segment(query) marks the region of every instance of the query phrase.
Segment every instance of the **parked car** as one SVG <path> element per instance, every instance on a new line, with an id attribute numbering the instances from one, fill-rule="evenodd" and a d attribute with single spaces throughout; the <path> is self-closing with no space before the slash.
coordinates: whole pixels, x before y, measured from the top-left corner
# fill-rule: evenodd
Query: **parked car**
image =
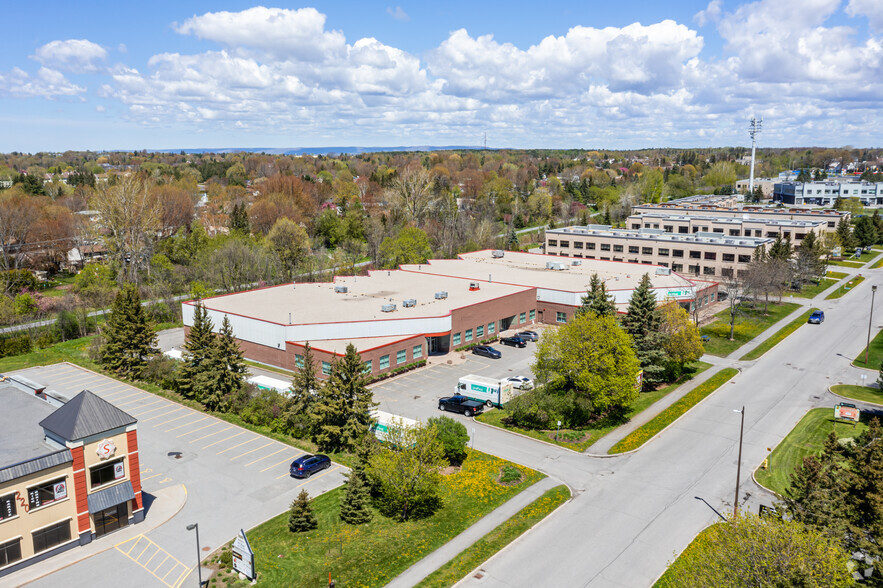
<path id="1" fill-rule="evenodd" d="M 533 387 L 533 382 L 530 378 L 523 376 L 516 376 L 508 377 L 505 381 L 512 383 L 514 388 L 522 390 L 531 390 Z"/>
<path id="2" fill-rule="evenodd" d="M 331 465 L 331 460 L 327 455 L 321 454 L 312 455 L 308 454 L 298 458 L 291 463 L 290 468 L 290 476 L 297 478 L 307 478 L 319 471 L 329 468 Z"/>
<path id="3" fill-rule="evenodd" d="M 537 342 L 539 337 L 537 332 L 533 331 L 523 331 L 518 333 L 518 336 L 527 341 Z"/>
<path id="4" fill-rule="evenodd" d="M 500 351 L 493 348 L 493 347 L 485 345 L 478 345 L 472 349 L 472 353 L 478 355 L 494 359 L 499 359 L 502 355 Z"/>
<path id="5" fill-rule="evenodd" d="M 510 337 L 505 337 L 500 339 L 500 342 L 505 345 L 522 348 L 527 346 L 527 341 L 519 336 L 512 336 Z"/>
<path id="6" fill-rule="evenodd" d="M 481 413 L 484 407 L 484 403 L 478 402 L 461 395 L 455 395 L 453 396 L 440 398 L 438 402 L 438 410 L 457 412 L 463 414 L 468 417 Z"/>
<path id="7" fill-rule="evenodd" d="M 808 324 L 820 324 L 824 322 L 825 316 L 823 311 L 819 310 L 815 310 L 810 316 L 808 320 Z"/>

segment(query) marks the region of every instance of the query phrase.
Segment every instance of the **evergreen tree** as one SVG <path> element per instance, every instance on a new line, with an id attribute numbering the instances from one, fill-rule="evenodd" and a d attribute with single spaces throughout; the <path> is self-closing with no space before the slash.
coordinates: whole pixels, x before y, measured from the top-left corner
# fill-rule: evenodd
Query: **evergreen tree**
<path id="1" fill-rule="evenodd" d="M 810 231 L 796 249 L 796 277 L 802 283 L 807 282 L 814 278 L 824 275 L 825 271 L 825 261 L 821 258 L 824 252 L 821 244 L 815 235 L 814 231 Z"/>
<path id="2" fill-rule="evenodd" d="M 768 252 L 769 259 L 776 259 L 786 261 L 790 259 L 792 254 L 793 249 L 790 240 L 790 236 L 786 236 L 783 240 L 780 234 L 771 246 Z"/>
<path id="3" fill-rule="evenodd" d="M 234 336 L 229 319 L 225 316 L 222 323 L 221 331 L 216 338 L 213 334 L 214 342 L 206 359 L 200 364 L 198 372 L 193 380 L 192 390 L 196 399 L 201 402 L 210 410 L 226 410 L 233 395 L 242 389 L 247 371 L 239 345 Z"/>
<path id="4" fill-rule="evenodd" d="M 806 169 L 801 169 L 798 174 L 796 181 L 801 183 L 811 181 L 811 178 Z"/>
<path id="5" fill-rule="evenodd" d="M 362 475 L 352 471 L 347 480 L 345 493 L 341 496 L 340 507 L 340 516 L 341 520 L 348 524 L 355 525 L 365 524 L 371 521 L 373 514 L 370 508 L 370 494 L 369 489 L 364 482 Z"/>
<path id="6" fill-rule="evenodd" d="M 855 443 L 848 455 L 849 473 L 847 500 L 852 516 L 853 528 L 848 535 L 855 539 L 856 547 L 878 561 L 883 555 L 883 493 L 883 429 L 880 424 L 879 419 L 875 417 L 871 420 L 867 429 L 855 439 Z M 883 576 L 879 566 L 875 566 L 874 576 L 876 585 L 883 585 Z"/>
<path id="7" fill-rule="evenodd" d="M 247 236 L 250 232 L 250 223 L 248 213 L 244 203 L 236 203 L 234 205 L 229 218 L 229 228 L 231 232 L 238 232 Z"/>
<path id="8" fill-rule="evenodd" d="M 177 385 L 178 390 L 185 398 L 196 399 L 196 394 L 194 387 L 195 378 L 204 370 L 203 364 L 209 363 L 216 346 L 216 339 L 213 332 L 214 326 L 203 304 L 197 299 L 194 310 L 193 323 L 189 330 L 186 341 L 184 345 L 183 362 L 180 367 Z"/>
<path id="9" fill-rule="evenodd" d="M 103 365 L 120 376 L 138 380 L 143 374 L 148 358 L 159 353 L 157 346 L 157 337 L 152 325 L 145 314 L 137 287 L 133 284 L 127 283 L 119 291 L 114 301 L 104 331 L 106 341 L 101 350 L 101 360 Z"/>
<path id="10" fill-rule="evenodd" d="M 841 217 L 836 228 L 836 234 L 844 253 L 855 246 L 855 241 L 849 221 L 845 217 Z"/>
<path id="11" fill-rule="evenodd" d="M 661 317 L 657 304 L 656 296 L 652 289 L 649 274 L 644 274 L 638 286 L 634 291 L 630 299 L 627 314 L 622 321 L 623 328 L 632 337 L 637 356 L 644 372 L 643 379 L 645 387 L 650 387 L 662 381 L 668 359 L 665 353 L 663 345 L 664 338 L 661 332 Z"/>
<path id="12" fill-rule="evenodd" d="M 607 293 L 604 281 L 600 279 L 597 273 L 593 273 L 590 279 L 590 285 L 586 295 L 582 297 L 582 306 L 577 309 L 577 314 L 588 312 L 592 312 L 598 316 L 616 316 L 616 309 L 612 296 Z"/>
<path id="13" fill-rule="evenodd" d="M 883 216 L 879 215 L 879 210 L 875 210 L 873 215 L 871 216 L 871 220 L 877 234 L 877 243 L 883 243 Z"/>
<path id="14" fill-rule="evenodd" d="M 366 385 L 367 377 L 364 372 L 364 366 L 354 345 L 348 344 L 344 357 L 335 359 L 331 367 L 331 373 L 314 404 L 311 414 L 313 440 L 321 450 L 333 451 L 342 450 L 351 450 L 362 437 L 372 422 L 370 411 L 378 405 L 373 402 L 373 395 Z"/>
<path id="15" fill-rule="evenodd" d="M 863 216 L 856 221 L 853 234 L 858 246 L 865 247 L 869 247 L 876 243 L 878 239 L 878 235 L 871 217 Z"/>
<path id="16" fill-rule="evenodd" d="M 307 437 L 310 432 L 310 415 L 313 403 L 320 388 L 320 384 L 316 375 L 315 362 L 310 344 L 306 342 L 304 346 L 302 358 L 303 366 L 298 368 L 293 377 L 285 409 L 285 419 L 288 430 L 293 434 L 299 437 Z"/>
<path id="17" fill-rule="evenodd" d="M 836 434 L 832 431 L 826 441 L 825 447 L 819 456 L 807 456 L 801 466 L 791 474 L 791 484 L 784 498 L 784 506 L 793 519 L 837 537 L 841 539 L 846 531 L 847 519 L 843 516 L 847 498 L 846 494 L 845 473 L 839 464 L 845 459 Z"/>
<path id="18" fill-rule="evenodd" d="M 312 510 L 311 500 L 307 491 L 304 488 L 290 506 L 289 519 L 289 530 L 292 532 L 305 532 L 318 528 L 318 522 L 316 517 Z"/>
<path id="19" fill-rule="evenodd" d="M 751 197 L 750 201 L 754 203 L 758 203 L 762 201 L 764 196 L 762 188 L 760 186 L 756 186 Z"/>

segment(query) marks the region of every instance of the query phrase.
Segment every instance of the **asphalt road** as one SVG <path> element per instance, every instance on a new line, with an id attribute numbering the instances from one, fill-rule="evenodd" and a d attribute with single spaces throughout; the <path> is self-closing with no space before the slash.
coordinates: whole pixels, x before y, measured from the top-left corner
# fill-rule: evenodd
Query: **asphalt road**
<path id="1" fill-rule="evenodd" d="M 864 272 L 869 278 L 843 299 L 813 302 L 827 313 L 823 325 L 805 325 L 756 362 L 731 362 L 743 371 L 637 453 L 605 459 L 591 458 L 537 443 L 526 444 L 508 434 L 502 441 L 496 431 L 478 430 L 475 447 L 529 465 L 561 479 L 575 489 L 575 498 L 540 526 L 482 565 L 483 575 L 466 577 L 461 586 L 503 587 L 524 586 L 649 586 L 704 527 L 718 519 L 718 513 L 732 514 L 736 475 L 740 415 L 732 411 L 745 407 L 745 428 L 740 507 L 756 512 L 759 504 L 771 502 L 751 481 L 751 473 L 811 407 L 833 405 L 833 399 L 825 394 L 827 386 L 838 383 L 858 383 L 858 371 L 848 364 L 863 349 L 867 332 L 871 284 L 883 283 L 879 272 Z"/>

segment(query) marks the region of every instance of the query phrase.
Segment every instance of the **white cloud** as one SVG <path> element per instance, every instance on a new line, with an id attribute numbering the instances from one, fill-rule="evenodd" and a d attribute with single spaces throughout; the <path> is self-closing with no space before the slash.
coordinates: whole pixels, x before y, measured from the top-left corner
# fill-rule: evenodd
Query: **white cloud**
<path id="1" fill-rule="evenodd" d="M 866 17 L 872 30 L 876 32 L 883 32 L 883 4 L 878 0 L 849 0 L 845 10 L 848 15 L 853 17 L 862 16 Z"/>
<path id="2" fill-rule="evenodd" d="M 396 8 L 388 7 L 386 8 L 386 12 L 396 20 L 403 21 L 409 21 L 410 19 L 409 15 L 399 6 L 394 7 Z"/>
<path id="3" fill-rule="evenodd" d="M 722 0 L 711 0 L 708 5 L 704 10 L 700 11 L 694 15 L 694 21 L 701 27 L 705 26 L 705 25 L 719 20 L 722 10 Z"/>
<path id="4" fill-rule="evenodd" d="M 17 67 L 6 73 L 0 73 L 0 95 L 6 95 L 18 98 L 34 98 L 39 97 L 50 99 L 62 96 L 75 96 L 85 92 L 86 88 L 74 84 L 67 80 L 61 72 L 42 66 L 34 77 Z"/>
<path id="5" fill-rule="evenodd" d="M 62 41 L 56 40 L 39 47 L 33 56 L 35 60 L 46 66 L 73 73 L 93 73 L 99 71 L 99 66 L 97 62 L 103 62 L 107 56 L 107 51 L 99 45 L 84 39 L 71 39 Z"/>

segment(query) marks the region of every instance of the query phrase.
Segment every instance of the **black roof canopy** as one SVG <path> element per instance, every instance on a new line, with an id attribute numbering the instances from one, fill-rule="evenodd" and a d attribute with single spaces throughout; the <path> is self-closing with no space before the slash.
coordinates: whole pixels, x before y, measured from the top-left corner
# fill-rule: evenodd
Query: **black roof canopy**
<path id="1" fill-rule="evenodd" d="M 136 419 L 88 390 L 83 390 L 63 406 L 41 421 L 40 425 L 48 431 L 68 441 L 73 441 L 136 423 Z"/>

